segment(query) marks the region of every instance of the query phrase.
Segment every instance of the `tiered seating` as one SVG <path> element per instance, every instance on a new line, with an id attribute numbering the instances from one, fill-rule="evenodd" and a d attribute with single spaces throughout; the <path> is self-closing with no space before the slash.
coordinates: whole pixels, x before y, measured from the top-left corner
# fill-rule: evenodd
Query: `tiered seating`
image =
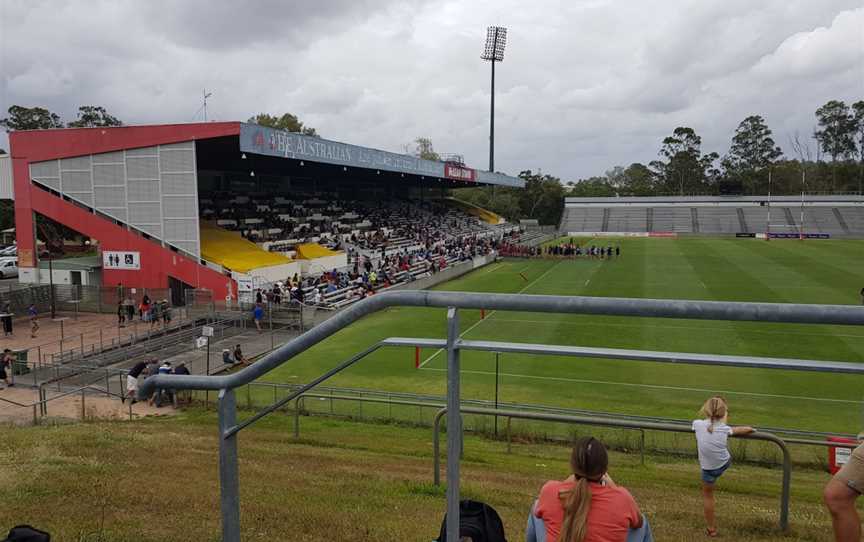
<path id="1" fill-rule="evenodd" d="M 837 207 L 838 210 L 850 232 L 858 236 L 864 235 L 864 207 Z"/>
<path id="2" fill-rule="evenodd" d="M 805 207 L 804 212 L 804 225 L 803 229 L 805 233 L 825 233 L 834 236 L 841 236 L 847 234 L 834 213 L 834 209 L 830 207 Z M 792 218 L 796 223 L 800 222 L 800 208 L 798 209 L 791 209 Z"/>
<path id="3" fill-rule="evenodd" d="M 569 208 L 565 207 L 560 230 L 566 232 L 571 231 L 576 232 L 580 231 L 591 232 L 599 232 L 602 228 L 604 209 L 599 207 L 579 208 Z"/>
<path id="4" fill-rule="evenodd" d="M 747 226 L 746 230 L 741 230 L 739 225 L 738 231 L 746 231 L 752 233 L 766 231 L 766 227 L 768 215 L 768 209 L 764 207 L 747 206 L 741 208 Z M 772 229 L 776 228 L 791 232 L 797 230 L 794 223 L 789 225 L 785 211 L 779 207 L 772 207 L 771 217 Z"/>
<path id="5" fill-rule="evenodd" d="M 736 207 L 697 207 L 697 214 L 699 225 L 699 231 L 703 233 L 721 233 L 732 234 L 740 232 L 740 226 Z"/>
<path id="6" fill-rule="evenodd" d="M 610 207 L 609 214 L 608 224 L 605 231 L 614 232 L 643 232 L 647 231 L 647 209 L 644 207 Z"/>
<path id="7" fill-rule="evenodd" d="M 288 199 L 282 196 L 268 197 L 262 194 L 241 195 L 219 194 L 211 198 L 201 200 L 201 214 L 204 219 L 215 220 L 218 226 L 240 232 L 242 236 L 273 252 L 289 252 L 300 243 L 318 243 L 334 249 L 346 249 L 365 255 L 376 253 L 393 254 L 468 236 L 481 237 L 499 237 L 509 230 L 498 226 L 491 226 L 455 207 L 434 202 L 426 202 L 421 205 L 402 201 L 392 202 L 363 202 L 342 200 L 335 194 L 298 195 L 297 199 Z"/>
<path id="8" fill-rule="evenodd" d="M 768 206 L 770 202 L 770 231 L 774 233 L 798 233 L 802 228 L 801 201 L 792 196 L 778 196 L 772 199 L 755 196 L 706 196 L 684 197 L 664 197 L 567 198 L 559 229 L 562 233 L 573 232 L 594 233 L 598 232 L 647 233 L 661 232 L 680 233 L 730 234 L 742 233 L 757 234 L 767 231 L 769 219 Z M 864 200 L 854 196 L 810 196 L 805 200 L 803 222 L 804 233 L 819 233 L 837 237 L 864 237 Z"/>
<path id="9" fill-rule="evenodd" d="M 692 232 L 693 228 L 691 214 L 691 208 L 687 207 L 657 207 L 653 209 L 652 223 L 650 231 L 655 232 Z"/>

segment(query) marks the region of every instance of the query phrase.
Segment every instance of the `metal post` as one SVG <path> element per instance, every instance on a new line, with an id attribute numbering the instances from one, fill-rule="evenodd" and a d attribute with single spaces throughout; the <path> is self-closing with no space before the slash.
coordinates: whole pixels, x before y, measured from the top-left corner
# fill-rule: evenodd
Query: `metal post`
<path id="1" fill-rule="evenodd" d="M 640 429 L 641 436 L 640 437 L 640 447 L 641 465 L 644 466 L 645 464 L 645 433 L 644 429 Z"/>
<path id="2" fill-rule="evenodd" d="M 51 316 L 52 320 L 56 318 L 56 306 L 54 293 L 53 274 L 53 259 L 50 246 L 48 248 L 49 279 L 50 306 Z M 61 323 L 61 338 L 62 336 L 62 321 Z"/>
<path id="3" fill-rule="evenodd" d="M 295 439 L 299 439 L 300 434 L 299 427 L 299 421 L 301 405 L 302 395 L 295 400 L 294 425 L 294 435 Z"/>
<path id="4" fill-rule="evenodd" d="M 494 117 L 495 95 L 495 60 L 494 55 L 491 61 L 491 94 L 490 117 L 490 134 L 489 141 L 490 139 L 489 156 L 489 171 L 494 173 Z M 496 27 L 494 43 L 497 43 L 498 31 Z"/>
<path id="5" fill-rule="evenodd" d="M 511 430 L 511 425 L 512 417 L 507 417 L 506 433 L 507 447 L 507 452 L 509 455 L 512 451 Z"/>
<path id="6" fill-rule="evenodd" d="M 81 389 L 81 420 L 84 421 L 86 420 L 85 399 L 85 389 Z"/>
<path id="7" fill-rule="evenodd" d="M 207 337 L 206 354 L 206 375 L 210 376 L 210 337 Z M 205 409 L 209 402 L 209 389 L 205 393 Z"/>
<path id="8" fill-rule="evenodd" d="M 446 494 L 447 498 L 446 529 L 447 539 L 453 541 L 458 540 L 460 536 L 460 455 L 462 447 L 462 440 L 460 402 L 460 355 L 458 346 L 459 334 L 459 321 L 457 309 L 450 307 L 447 314 L 447 351 L 448 365 L 447 376 L 448 380 L 447 395 L 447 483 Z"/>
<path id="9" fill-rule="evenodd" d="M 82 356 L 83 357 L 85 353 L 84 350 L 84 336 L 83 332 L 80 336 L 80 344 Z"/>
<path id="10" fill-rule="evenodd" d="M 219 467 L 221 498 L 222 532 L 222 541 L 227 542 L 240 542 L 240 514 L 237 434 L 228 435 L 228 430 L 236 424 L 236 400 L 234 391 L 230 389 L 223 389 L 219 391 L 218 410 L 219 432 L 220 445 L 219 450 Z"/>
<path id="11" fill-rule="evenodd" d="M 495 387 L 494 408 L 497 410 L 499 406 L 499 357 L 500 353 L 495 351 Z M 494 418 L 494 433 L 497 438 L 498 435 L 498 418 L 497 414 Z"/>

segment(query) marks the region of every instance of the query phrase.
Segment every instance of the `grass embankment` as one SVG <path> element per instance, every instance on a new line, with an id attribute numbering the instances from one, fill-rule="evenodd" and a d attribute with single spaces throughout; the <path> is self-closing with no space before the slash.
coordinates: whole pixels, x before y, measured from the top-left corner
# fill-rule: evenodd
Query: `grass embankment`
<path id="1" fill-rule="evenodd" d="M 217 541 L 220 533 L 216 426 L 215 413 L 192 409 L 170 418 L 5 430 L 0 449 L 0 531 L 18 523 L 29 523 L 50 531 L 57 540 L 130 542 Z M 430 430 L 312 418 L 303 419 L 303 440 L 293 441 L 287 417 L 274 414 L 240 435 L 243 540 L 283 540 L 377 542 L 388 540 L 428 542 L 437 535 L 445 507 L 444 492 L 432 485 Z M 792 534 L 785 538 L 776 531 L 780 470 L 737 464 L 723 478 L 718 499 L 721 533 L 724 539 L 740 541 L 830 541 L 830 522 L 820 503 L 820 492 L 829 475 L 814 471 L 799 471 L 793 477 Z M 513 454 L 506 454 L 503 443 L 469 436 L 466 441 L 463 468 L 463 495 L 491 503 L 502 515 L 510 541 L 521 539 L 528 508 L 544 480 L 566 476 L 568 451 L 565 447 L 530 443 L 515 445 Z M 657 541 L 696 540 L 703 536 L 697 462 L 652 455 L 643 467 L 637 454 L 611 453 L 611 473 L 616 480 L 630 489 L 652 522 Z"/>

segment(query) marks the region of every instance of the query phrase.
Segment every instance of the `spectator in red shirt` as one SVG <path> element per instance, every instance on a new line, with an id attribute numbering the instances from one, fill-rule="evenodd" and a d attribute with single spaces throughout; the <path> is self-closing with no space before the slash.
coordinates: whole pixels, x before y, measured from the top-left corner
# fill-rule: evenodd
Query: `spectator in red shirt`
<path id="1" fill-rule="evenodd" d="M 575 442 L 571 457 L 571 469 L 573 474 L 563 481 L 551 480 L 543 486 L 528 523 L 526 538 L 529 542 L 651 542 L 653 538 L 649 527 L 631 494 L 624 488 L 616 485 L 608 474 L 608 456 L 605 446 L 598 440 L 592 437 L 582 437 Z"/>

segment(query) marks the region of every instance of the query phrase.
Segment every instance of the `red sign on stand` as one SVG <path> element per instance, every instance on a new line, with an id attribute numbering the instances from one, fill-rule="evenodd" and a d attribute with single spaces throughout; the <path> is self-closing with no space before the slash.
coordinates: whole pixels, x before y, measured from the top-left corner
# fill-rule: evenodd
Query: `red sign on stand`
<path id="1" fill-rule="evenodd" d="M 829 447 L 829 470 L 832 475 L 838 472 L 849 460 L 853 449 L 842 447 L 833 447 Z M 826 441 L 839 443 L 858 444 L 858 442 L 854 439 L 839 437 L 828 437 Z"/>
<path id="2" fill-rule="evenodd" d="M 449 179 L 468 181 L 472 182 L 476 180 L 476 173 L 474 169 L 464 167 L 452 164 L 445 164 L 444 172 L 444 176 Z"/>

